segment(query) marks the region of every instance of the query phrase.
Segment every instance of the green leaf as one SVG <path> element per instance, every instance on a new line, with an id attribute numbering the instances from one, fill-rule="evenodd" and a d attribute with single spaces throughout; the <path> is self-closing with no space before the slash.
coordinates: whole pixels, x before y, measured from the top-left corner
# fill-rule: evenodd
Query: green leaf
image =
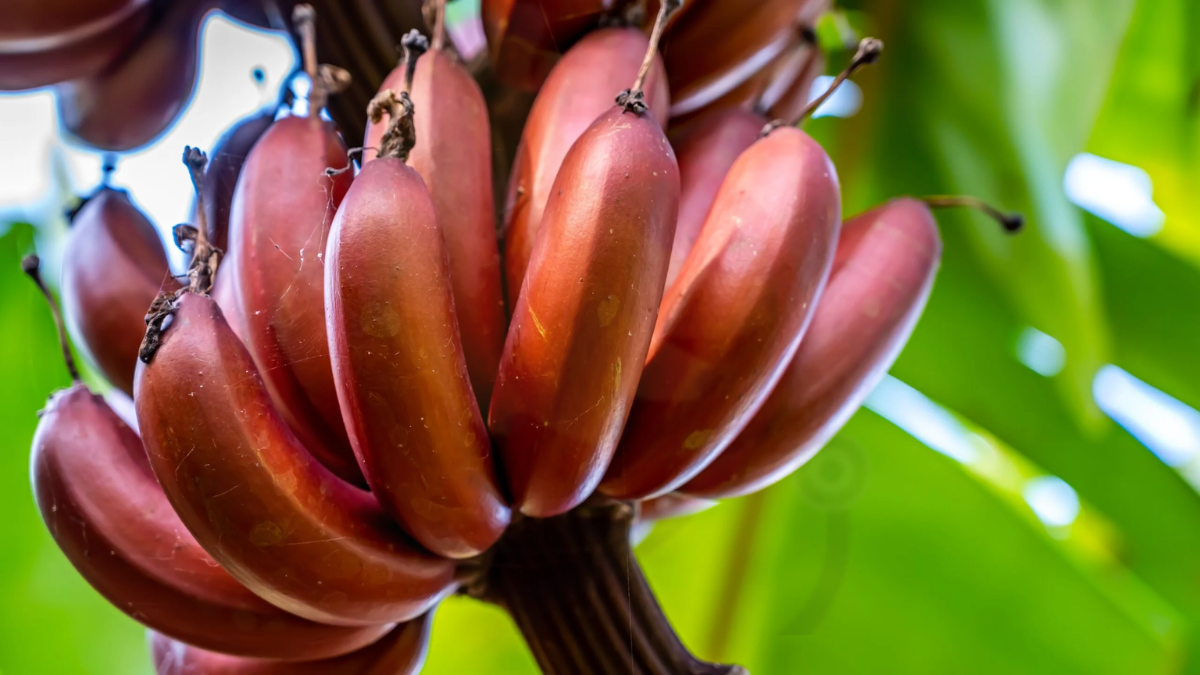
<path id="1" fill-rule="evenodd" d="M 836 156 L 848 193 L 849 214 L 898 194 L 956 193 L 974 195 L 1006 208 L 1026 212 L 1029 227 L 1020 237 L 1006 237 L 995 224 L 978 215 L 946 217 L 947 227 L 968 229 L 967 249 L 947 249 L 947 255 L 967 256 L 986 269 L 1002 296 L 1034 326 L 1065 344 L 1069 359 L 1056 385 L 1081 423 L 1095 427 L 1102 419 L 1090 396 L 1092 376 L 1107 359 L 1108 336 L 1095 276 L 1091 248 L 1079 211 L 1069 204 L 1062 190 L 1062 175 L 1070 158 L 1084 148 L 1104 93 L 1133 4 L 1132 0 L 1002 0 L 970 4 L 955 0 L 918 0 L 902 3 L 877 1 L 868 7 L 888 48 L 878 70 L 864 74 L 865 111 L 837 131 Z"/>
<path id="2" fill-rule="evenodd" d="M 705 631 L 696 625 L 696 613 L 711 620 L 723 612 L 736 612 L 729 651 L 705 655 L 741 663 L 754 673 L 809 673 L 1132 673 L 1169 672 L 1178 657 L 1180 623 L 1167 606 L 1137 585 L 1129 586 L 1123 570 L 1098 571 L 1074 562 L 1021 505 L 1005 499 L 957 463 L 930 450 L 876 415 L 863 411 L 833 443 L 794 476 L 768 491 L 760 518 L 741 518 L 756 497 L 745 498 L 692 518 L 662 524 L 644 546 L 652 547 L 657 536 L 670 541 L 640 553 L 652 583 L 690 644 L 704 652 Z M 720 596 L 721 582 L 702 571 L 690 589 L 676 579 L 697 564 L 706 571 L 714 559 L 737 558 L 737 534 L 756 525 L 741 603 L 706 608 L 695 596 Z"/>
<path id="3" fill-rule="evenodd" d="M 142 628 L 101 598 L 74 570 L 47 533 L 35 506 L 29 482 L 29 450 L 38 414 L 50 392 L 69 383 L 48 309 L 34 285 L 20 272 L 19 259 L 33 250 L 33 232 L 27 225 L 16 225 L 0 239 L 0 344 L 0 372 L 4 373 L 5 386 L 0 387 L 0 426 L 6 430 L 0 442 L 0 510 L 5 516 L 5 541 L 0 561 L 0 618 L 0 668 L 11 673 L 81 674 L 144 673 L 151 671 Z"/>
<path id="4" fill-rule="evenodd" d="M 431 640 L 429 657 L 420 675 L 457 675 L 461 673 L 539 673 L 534 660 L 510 617 L 499 607 L 456 595 L 442 602 L 436 612 Z"/>
<path id="5" fill-rule="evenodd" d="M 1200 47 L 1194 34 L 1200 22 L 1200 5 L 1190 0 L 1159 0 L 1139 2 L 1101 114 L 1087 148 L 1093 153 L 1147 170 L 1153 182 L 1154 199 L 1166 217 L 1163 230 L 1152 240 L 1195 265 L 1200 265 L 1200 192 L 1196 190 L 1200 167 Z"/>
<path id="6" fill-rule="evenodd" d="M 1062 477 L 1118 527 L 1123 543 L 1123 555 L 1133 571 L 1195 623 L 1200 623 L 1200 588 L 1195 583 L 1195 570 L 1200 568 L 1200 543 L 1183 533 L 1200 531 L 1200 494 L 1124 430 L 1107 421 L 1098 433 L 1081 430 L 1051 381 L 1022 366 L 1015 358 L 1015 341 L 1025 322 L 1001 303 L 992 302 L 988 282 L 968 260 L 948 255 L 929 307 L 911 342 L 893 372 L 899 377 L 983 427 L 1051 473 Z M 947 232 L 948 247 L 964 233 Z"/>
<path id="7" fill-rule="evenodd" d="M 1200 357 L 1197 352 L 1200 333 L 1200 269 L 1159 246 L 1157 242 L 1134 237 L 1094 217 L 1088 218 L 1096 245 L 1097 255 L 1105 286 L 1106 310 L 1112 320 L 1115 362 L 1132 374 L 1195 408 L 1200 408 Z"/>

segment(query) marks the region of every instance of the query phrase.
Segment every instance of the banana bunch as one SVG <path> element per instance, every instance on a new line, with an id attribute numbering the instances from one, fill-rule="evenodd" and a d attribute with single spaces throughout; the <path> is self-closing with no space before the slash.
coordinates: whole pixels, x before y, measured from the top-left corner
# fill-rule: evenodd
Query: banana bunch
<path id="1" fill-rule="evenodd" d="M 175 227 L 174 240 L 191 258 L 186 276 L 172 277 L 156 229 L 120 190 L 103 186 L 76 214 L 63 265 L 63 324 L 108 381 L 135 400 L 136 429 L 81 383 L 63 343 L 75 384 L 51 397 L 34 438 L 31 475 L 46 526 L 76 569 L 108 600 L 150 629 L 159 673 L 410 673 L 420 671 L 434 607 L 456 591 L 498 603 L 512 614 L 545 673 L 737 673 L 740 668 L 701 663 L 679 643 L 629 552 L 630 526 L 762 489 L 796 470 L 839 429 L 896 359 L 929 297 L 942 251 L 931 207 L 983 206 L 964 198 L 899 199 L 843 222 L 837 172 L 826 152 L 798 127 L 823 99 L 806 100 L 821 61 L 810 27 L 820 0 L 765 0 L 748 8 L 719 0 L 667 0 L 617 7 L 595 0 L 484 0 L 483 15 L 493 68 L 502 79 L 538 90 L 523 128 L 499 220 L 495 213 L 489 100 L 446 39 L 445 0 L 431 6 L 432 41 L 413 30 L 401 41 L 405 58 L 381 83 L 361 119 L 364 147 L 349 150 L 339 126 L 318 114 L 352 78 L 343 68 L 317 64 L 317 18 L 311 6 L 297 5 L 292 17 L 313 86 L 308 115 L 244 119 L 222 139 L 213 161 L 192 147 L 183 156 L 197 193 L 196 222 Z M 867 38 L 827 94 L 882 52 L 882 43 Z M 1020 218 L 989 210 L 1009 231 Z"/>

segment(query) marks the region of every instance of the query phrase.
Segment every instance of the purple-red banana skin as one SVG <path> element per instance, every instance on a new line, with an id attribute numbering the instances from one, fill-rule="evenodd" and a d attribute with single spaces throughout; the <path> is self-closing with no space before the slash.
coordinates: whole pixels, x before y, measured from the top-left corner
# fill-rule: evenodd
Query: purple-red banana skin
<path id="1" fill-rule="evenodd" d="M 786 373 L 752 421 L 714 463 L 681 489 L 686 493 L 709 498 L 731 497 L 755 492 L 787 476 L 819 450 L 842 427 L 895 361 L 922 313 L 932 287 L 942 250 L 937 228 L 929 208 L 915 199 L 899 199 L 847 221 L 844 227 L 832 276 L 809 330 Z"/>
<path id="2" fill-rule="evenodd" d="M 246 349 L 230 330 L 213 299 L 190 292 L 181 297 L 150 364 L 139 363 L 135 405 L 150 463 L 177 514 L 199 542 L 230 574 L 271 604 L 311 620 L 340 625 L 366 625 L 409 620 L 425 612 L 453 587 L 453 564 L 415 547 L 377 504 L 374 496 L 337 478 L 306 451 L 278 414 Z"/>
<path id="3" fill-rule="evenodd" d="M 240 172 L 230 218 L 230 247 L 235 250 L 231 261 L 218 273 L 222 283 L 233 283 L 233 289 L 217 288 L 222 307 L 240 308 L 241 317 L 230 317 L 251 353 L 282 415 L 305 447 L 337 475 L 358 485 L 366 485 L 345 432 L 330 363 L 324 317 L 324 256 L 328 232 L 338 205 L 353 180 L 351 170 L 327 176 L 326 168 L 341 169 L 347 165 L 346 150 L 331 124 L 315 118 L 289 117 L 276 121 L 254 146 Z"/>
<path id="4" fill-rule="evenodd" d="M 75 341 L 111 384 L 131 395 L 137 354 L 145 330 L 144 315 L 160 289 L 174 289 L 178 285 L 171 276 L 163 244 L 155 227 L 131 202 L 126 192 L 103 187 L 86 203 L 73 220 L 64 253 L 62 279 L 62 300 L 67 325 Z"/>
<path id="5" fill-rule="evenodd" d="M 340 657 L 317 661 L 299 662 L 287 662 L 240 658 L 203 650 L 155 633 L 149 635 L 156 675 L 417 675 L 421 670 L 427 654 L 431 624 L 431 613 L 396 627 L 375 643 L 355 652 Z"/>
<path id="6" fill-rule="evenodd" d="M 93 33 L 102 32 L 104 28 L 138 11 L 149 0 L 9 0 L 0 7 L 0 53 L 36 51 L 36 48 L 51 48 L 62 43 L 67 43 Z"/>
<path id="7" fill-rule="evenodd" d="M 515 505 L 528 516 L 545 517 L 560 514 L 579 504 L 592 492 L 607 467 L 624 423 L 644 364 L 662 292 L 678 210 L 679 174 L 673 151 L 657 122 L 651 116 L 627 113 L 618 105 L 600 117 L 571 148 L 555 181 L 527 277 L 515 308 L 488 420 Z"/>
<path id="8" fill-rule="evenodd" d="M 63 81 L 97 75 L 120 59 L 143 33 L 151 14 L 144 0 L 137 2 L 99 0 L 93 4 L 94 13 L 69 13 L 49 9 L 49 5 L 32 2 L 6 2 L 0 5 L 0 91 L 15 91 L 52 85 Z M 21 20 L 14 13 L 30 8 L 43 16 Z M 70 24 L 61 23 L 65 18 Z"/>
<path id="9" fill-rule="evenodd" d="M 480 11 L 489 48 L 490 62 L 502 80 L 512 86 L 532 92 L 537 91 L 567 49 L 578 40 L 593 31 L 605 16 L 617 17 L 628 0 L 484 0 Z"/>
<path id="10" fill-rule="evenodd" d="M 828 0 L 760 0 L 745 3 L 717 1 L 701 2 L 676 23 L 663 41 L 663 59 L 671 81 L 672 116 L 699 110 L 707 103 L 718 99 L 757 75 L 797 42 L 800 25 L 810 26 L 829 5 Z"/>
<path id="11" fill-rule="evenodd" d="M 532 107 L 519 144 L 506 197 L 504 231 L 504 257 L 506 289 L 510 308 L 515 306 L 535 244 L 545 208 L 564 158 L 582 133 L 612 106 L 615 93 L 629 87 L 635 78 L 648 48 L 648 39 L 638 30 L 627 28 L 600 30 L 590 34 L 567 52 L 548 77 Z M 645 86 L 646 101 L 654 118 L 664 129 L 670 104 L 665 72 L 657 55 Z"/>
<path id="12" fill-rule="evenodd" d="M 274 110 L 267 110 L 250 115 L 236 122 L 218 139 L 210 155 L 202 186 L 208 236 L 213 245 L 229 254 L 229 224 L 231 207 L 238 178 L 250 151 L 275 120 Z"/>
<path id="13" fill-rule="evenodd" d="M 435 205 L 417 171 L 395 157 L 368 161 L 338 209 L 326 256 L 326 314 L 335 378 L 350 438 L 373 492 L 383 507 L 416 539 L 434 552 L 454 559 L 478 555 L 496 542 L 509 522 L 510 511 L 498 487 L 487 430 L 473 395 L 458 328 L 448 255 Z"/>
<path id="14" fill-rule="evenodd" d="M 424 54 L 418 62 L 411 94 L 415 109 L 416 144 L 407 163 L 421 175 L 433 199 L 449 255 L 450 275 L 463 348 L 473 389 L 482 409 L 486 409 L 494 384 L 507 327 L 493 197 L 490 125 L 484 96 L 472 76 L 452 58 L 437 49 Z M 384 124 L 368 124 L 365 143 L 367 161 L 373 158 L 384 130 Z M 403 91 L 405 68 L 400 66 L 387 77 L 380 89 Z"/>
<path id="15" fill-rule="evenodd" d="M 215 144 L 202 184 L 205 218 L 209 240 L 224 253 L 212 294 L 235 333 L 244 341 L 247 329 L 241 295 L 238 291 L 235 278 L 239 264 L 236 246 L 230 247 L 229 224 L 235 190 L 241 169 L 253 147 L 274 121 L 274 112 L 264 111 L 246 117 L 232 125 Z"/>
<path id="16" fill-rule="evenodd" d="M 227 574 L 197 543 L 174 512 L 150 468 L 139 437 L 102 400 L 80 383 L 54 395 L 42 415 L 34 439 L 31 463 L 34 492 L 40 512 L 53 538 L 81 575 L 114 606 L 150 628 L 204 648 L 245 656 L 284 659 L 331 658 L 367 646 L 388 629 L 384 626 L 358 628 L 328 626 L 301 619 L 263 601 Z"/>
<path id="17" fill-rule="evenodd" d="M 716 110 L 705 113 L 678 129 L 672 128 L 670 138 L 678 159 L 681 182 L 681 194 L 679 216 L 666 283 L 667 289 L 672 286 L 694 246 L 722 183 L 737 158 L 756 141 L 767 122 L 762 116 L 749 111 L 734 108 Z"/>
<path id="18" fill-rule="evenodd" d="M 196 84 L 200 24 L 206 11 L 215 5 L 215 0 L 179 0 L 171 3 L 161 3 L 151 10 L 156 13 L 154 28 L 116 62 L 93 76 L 67 81 L 56 86 L 56 100 L 63 131 L 95 148 L 115 152 L 128 151 L 145 146 L 157 138 L 173 123 L 192 95 Z"/>
<path id="19" fill-rule="evenodd" d="M 698 473 L 734 439 L 768 395 L 790 361 L 810 321 L 832 265 L 841 220 L 839 187 L 834 166 L 818 143 L 796 128 L 783 127 L 756 142 L 738 158 L 724 181 L 695 246 L 676 281 L 664 298 L 649 356 L 621 442 L 601 490 L 617 499 L 644 499 L 673 491 Z"/>

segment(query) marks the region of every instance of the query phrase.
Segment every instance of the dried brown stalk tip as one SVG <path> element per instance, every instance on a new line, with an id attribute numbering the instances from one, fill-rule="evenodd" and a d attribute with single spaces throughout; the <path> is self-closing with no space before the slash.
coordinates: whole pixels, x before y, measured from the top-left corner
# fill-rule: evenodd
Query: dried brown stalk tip
<path id="1" fill-rule="evenodd" d="M 682 4 L 682 0 L 663 0 L 661 7 L 651 34 L 647 51 L 634 83 L 631 88 L 620 93 L 615 101 L 628 112 L 640 115 L 645 113 L 648 107 L 645 101 L 643 90 L 646 79 L 653 64 L 660 40 L 668 19 Z"/>
<path id="2" fill-rule="evenodd" d="M 1024 216 L 1019 213 L 1007 213 L 978 198 L 965 196 L 956 196 L 937 195 L 917 198 L 931 208 L 940 209 L 962 207 L 974 209 L 995 220 L 1008 234 L 1015 234 L 1023 229 L 1025 221 Z"/>
<path id="3" fill-rule="evenodd" d="M 40 258 L 35 253 L 21 259 L 21 267 L 23 271 L 34 283 L 43 296 L 49 306 L 54 321 L 64 360 L 65 365 L 71 378 L 72 382 L 80 382 L 81 378 L 75 361 L 70 348 L 61 311 L 49 289 L 45 284 L 40 273 Z"/>
<path id="4" fill-rule="evenodd" d="M 390 119 L 379 145 L 377 156 L 398 158 L 407 163 L 408 156 L 416 142 L 415 126 L 413 121 L 414 109 L 411 99 L 406 92 L 401 92 L 398 97 L 393 90 L 383 90 L 372 99 L 367 108 L 368 118 L 374 123 L 380 123 L 386 113 Z"/>
<path id="5" fill-rule="evenodd" d="M 147 328 L 142 342 L 139 348 L 139 360 L 148 365 L 161 345 L 165 320 L 174 313 L 177 307 L 177 301 L 183 291 L 172 292 L 162 291 L 152 303 L 145 317 Z"/>

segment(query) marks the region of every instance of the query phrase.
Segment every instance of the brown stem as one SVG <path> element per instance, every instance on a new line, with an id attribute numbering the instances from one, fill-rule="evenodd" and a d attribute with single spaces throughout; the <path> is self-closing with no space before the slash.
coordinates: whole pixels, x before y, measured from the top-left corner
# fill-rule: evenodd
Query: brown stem
<path id="1" fill-rule="evenodd" d="M 687 650 L 667 621 L 630 548 L 629 536 L 635 510 L 626 502 L 588 503 L 564 515 L 547 519 L 522 518 L 514 523 L 491 553 L 485 577 L 470 590 L 472 594 L 504 607 L 513 617 L 545 675 L 745 675 L 745 670 L 738 666 L 717 665 L 700 661 Z"/>
<path id="2" fill-rule="evenodd" d="M 659 13 L 649 39 L 649 43 L 647 51 L 632 88 L 620 93 L 616 100 L 617 104 L 622 106 L 626 112 L 641 114 L 647 110 L 643 90 L 646 79 L 653 65 L 660 39 L 670 16 L 682 6 L 683 0 L 662 0 Z"/>
<path id="3" fill-rule="evenodd" d="M 868 37 L 863 39 L 859 44 L 858 50 L 848 66 L 838 75 L 824 93 L 815 100 L 809 103 L 799 116 L 792 124 L 797 125 L 812 115 L 841 85 L 847 79 L 862 66 L 873 64 L 877 62 L 883 50 L 883 42 L 877 39 Z"/>
<path id="4" fill-rule="evenodd" d="M 316 31 L 315 26 L 316 18 L 315 11 L 311 5 L 302 3 L 295 6 L 292 15 L 292 21 L 296 32 L 299 36 L 302 61 L 302 66 L 310 81 L 312 89 L 310 93 L 310 103 L 314 108 L 317 101 L 317 76 Z"/>
<path id="5" fill-rule="evenodd" d="M 178 300 L 184 292 L 189 292 L 206 295 L 210 292 L 221 257 L 222 251 L 211 244 L 208 238 L 202 186 L 207 165 L 207 156 L 199 149 L 187 146 L 183 154 L 183 161 L 189 171 L 197 201 L 197 225 L 179 224 L 173 230 L 175 243 L 190 256 L 187 275 L 189 279 L 189 286 L 173 291 L 161 291 L 151 304 L 144 319 L 147 327 L 139 351 L 139 359 L 144 363 L 149 364 L 160 345 L 166 320 L 174 313 Z"/>
<path id="6" fill-rule="evenodd" d="M 372 123 L 381 123 L 385 114 L 389 117 L 389 123 L 381 139 L 377 154 L 377 158 L 394 157 L 406 163 L 410 153 L 416 142 L 413 104 L 407 92 L 401 92 L 398 98 L 391 89 L 385 89 L 374 97 L 368 105 L 367 114 Z"/>
<path id="7" fill-rule="evenodd" d="M 433 10 L 432 32 L 432 48 L 436 50 L 443 50 L 446 42 L 446 10 L 447 0 L 428 0 L 433 4 L 434 12 Z"/>
<path id="8" fill-rule="evenodd" d="M 295 29 L 300 38 L 303 68 L 310 80 L 309 109 L 308 113 L 311 118 L 318 119 L 320 112 L 326 105 L 330 95 L 345 90 L 350 84 L 350 73 L 342 68 L 326 64 L 318 65 L 316 49 L 316 12 L 310 4 L 296 4 L 293 11 L 292 18 Z"/>
<path id="9" fill-rule="evenodd" d="M 51 293 L 40 274 L 40 258 L 34 253 L 22 259 L 21 264 L 23 272 L 29 276 L 38 288 L 49 305 L 52 314 L 66 367 L 73 383 L 79 383 L 81 379 L 76 363 L 70 348 L 61 311 Z"/>
<path id="10" fill-rule="evenodd" d="M 410 94 L 418 58 L 428 50 L 428 40 L 415 29 L 404 36 L 401 43 L 404 48 L 406 69 L 405 90 L 397 96 L 391 89 L 381 91 L 370 102 L 367 109 L 368 116 L 372 123 L 380 124 L 385 114 L 389 116 L 389 123 L 381 139 L 377 157 L 395 157 L 406 163 L 410 153 L 416 142 L 416 136 L 414 120 L 414 108 Z"/>
<path id="11" fill-rule="evenodd" d="M 144 363 L 149 364 L 161 343 L 161 336 L 164 329 L 166 319 L 174 313 L 179 297 L 188 289 L 180 289 L 175 291 L 161 291 L 156 297 L 149 308 L 144 318 L 147 328 L 139 349 L 139 359 Z"/>
<path id="12" fill-rule="evenodd" d="M 811 116 L 825 101 L 829 99 L 844 82 L 859 69 L 863 66 L 876 63 L 883 51 L 883 42 L 877 39 L 868 37 L 860 41 L 858 50 L 848 66 L 837 76 L 826 90 L 816 99 L 810 102 L 794 121 L 787 123 L 781 120 L 775 120 L 767 124 L 761 135 L 766 136 L 775 130 L 785 125 L 798 126 Z"/>
<path id="13" fill-rule="evenodd" d="M 190 280 L 188 290 L 206 296 L 211 290 L 222 251 L 211 244 L 207 235 L 206 209 L 203 186 L 208 157 L 200 149 L 187 146 L 183 154 L 183 162 L 188 168 L 196 197 L 196 217 L 197 223 L 193 226 L 177 226 L 174 231 L 177 245 L 187 251 L 191 242 L 191 258 L 187 274 Z"/>
<path id="14" fill-rule="evenodd" d="M 930 207 L 938 209 L 963 207 L 976 209 L 994 220 L 1002 226 L 1005 231 L 1011 234 L 1019 232 L 1024 227 L 1024 215 L 1017 213 L 1006 213 L 975 197 L 936 195 L 917 198 Z"/>
<path id="15" fill-rule="evenodd" d="M 418 60 L 429 48 L 429 43 L 426 37 L 417 30 L 413 29 L 403 36 L 401 43 L 405 54 L 405 93 L 411 93 L 412 85 Z"/>

